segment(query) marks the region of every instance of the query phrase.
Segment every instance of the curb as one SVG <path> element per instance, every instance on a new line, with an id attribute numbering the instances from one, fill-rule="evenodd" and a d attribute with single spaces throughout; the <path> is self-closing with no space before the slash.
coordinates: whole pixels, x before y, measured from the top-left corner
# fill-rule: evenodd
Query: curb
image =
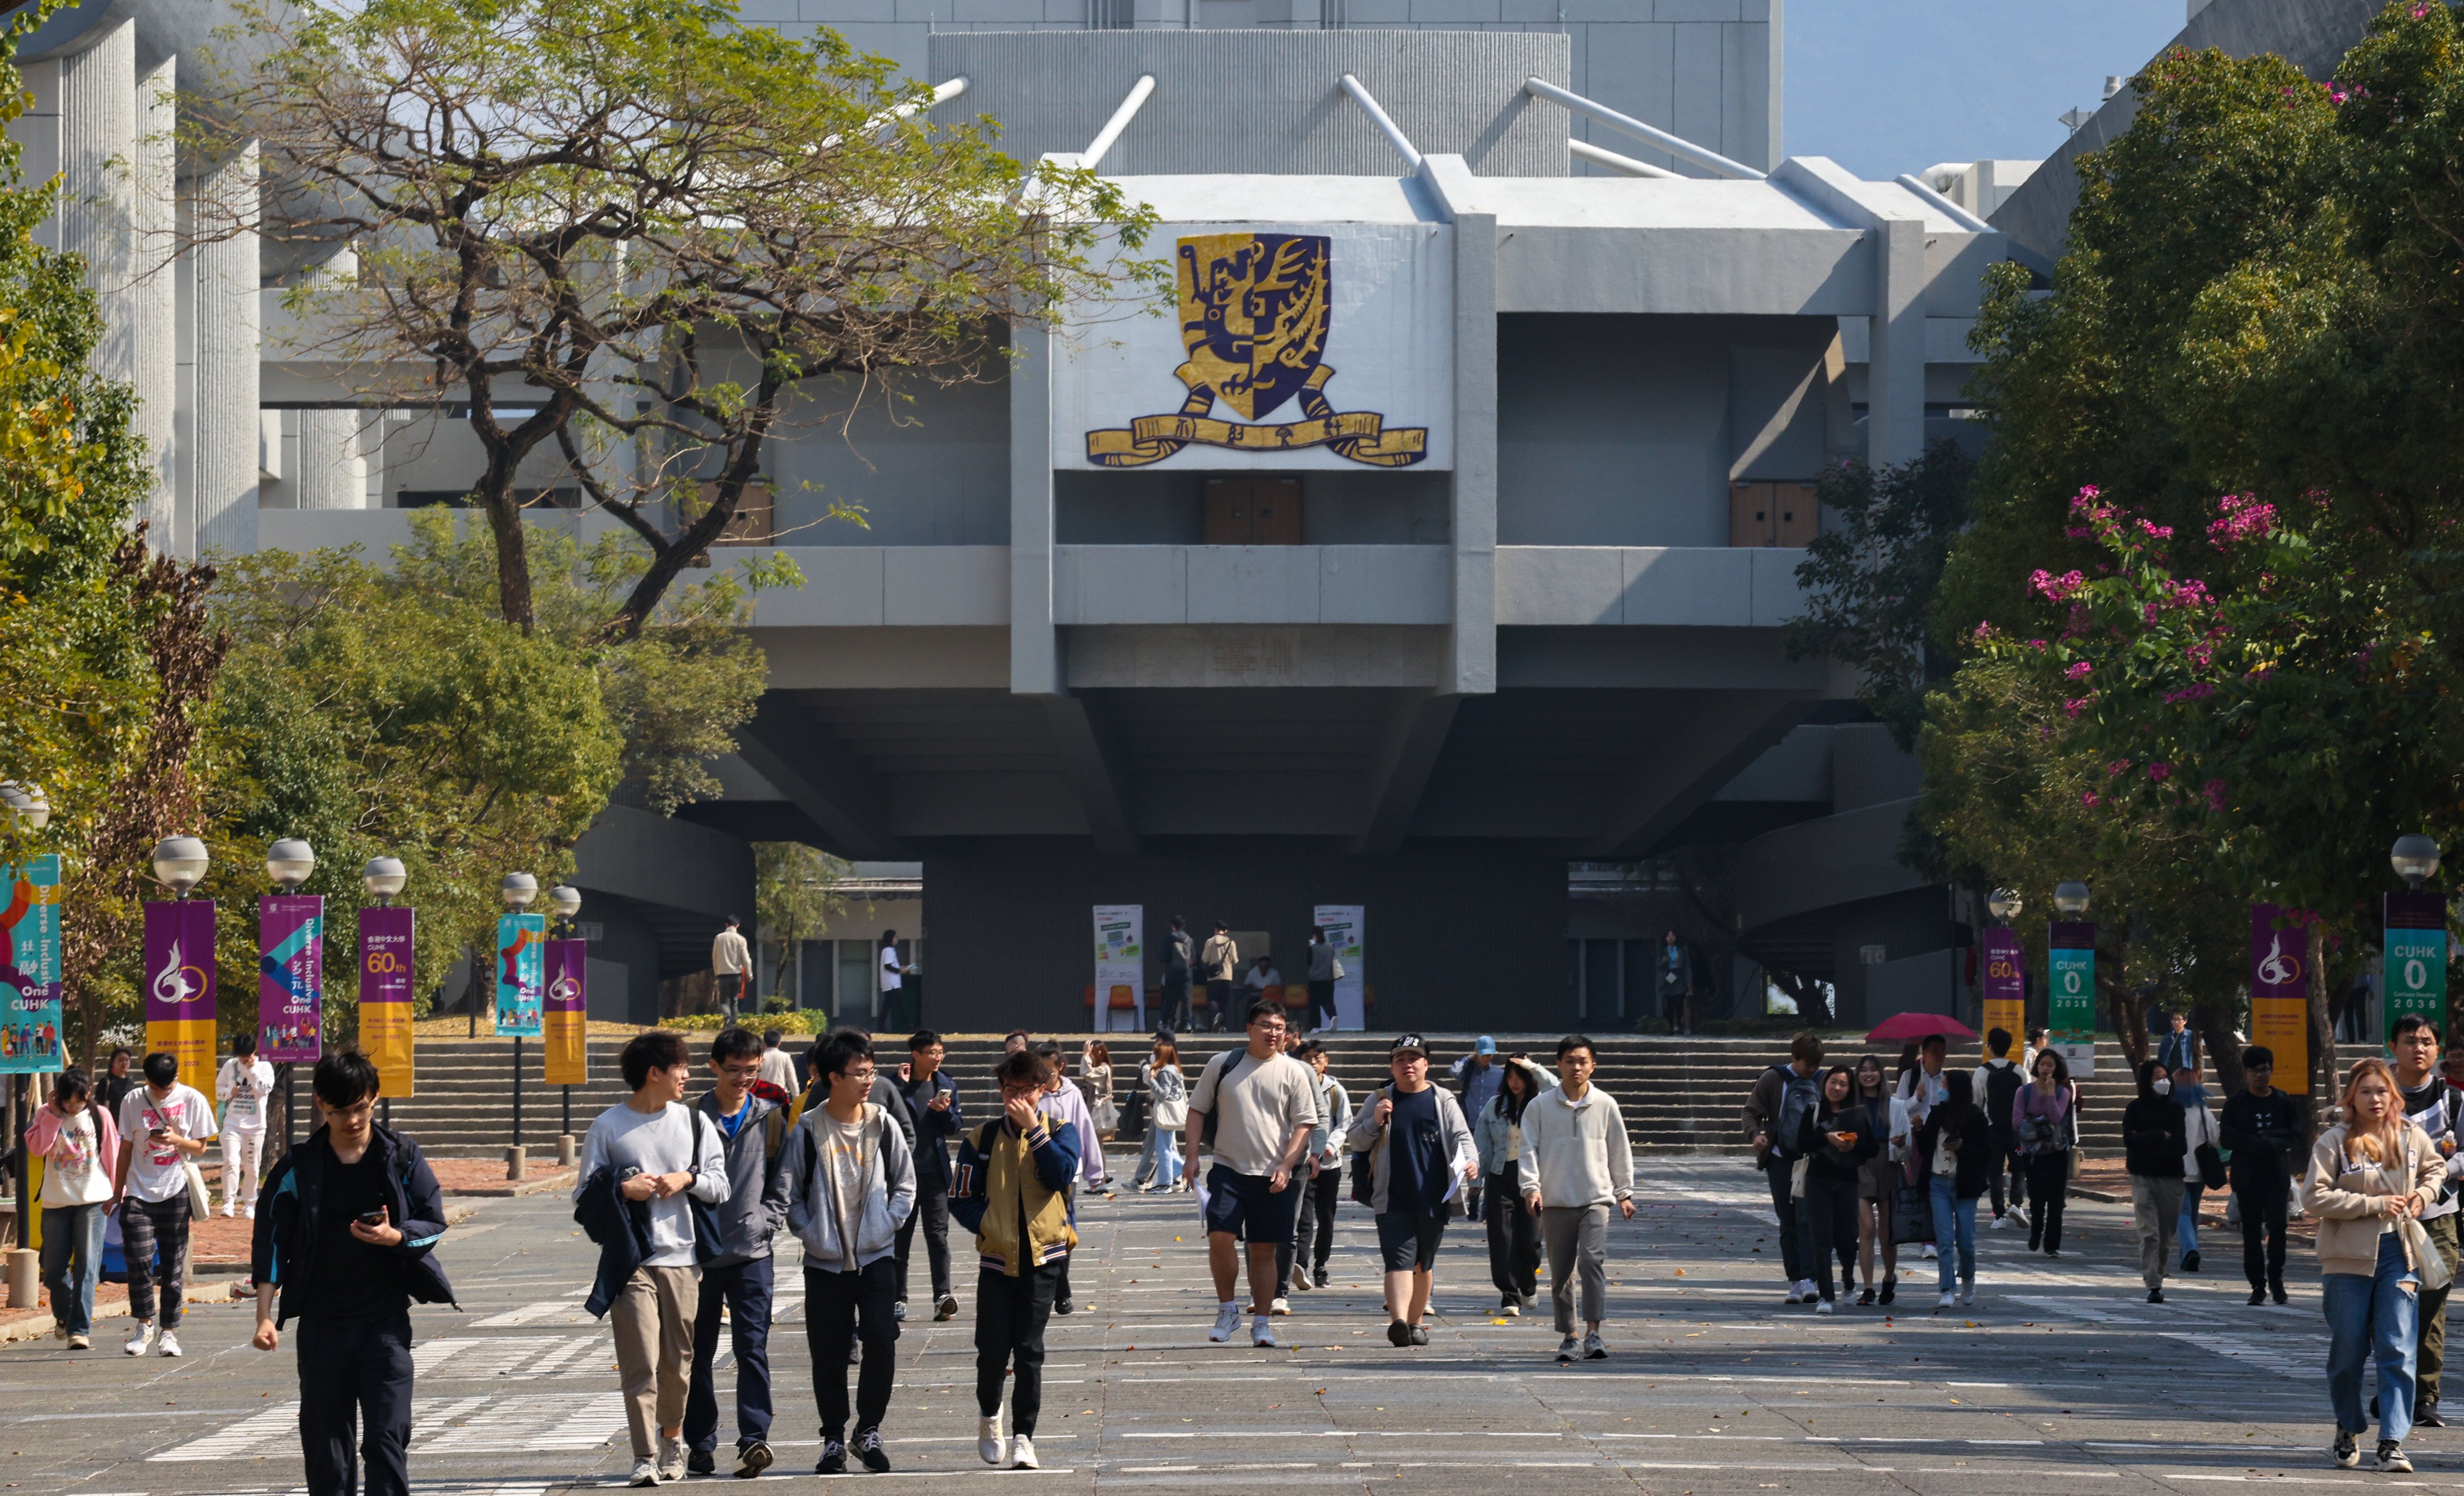
<path id="1" fill-rule="evenodd" d="M 447 1198 L 498 1199 L 523 1197 L 569 1189 L 572 1182 L 573 1170 L 561 1170 L 545 1176 L 517 1182 L 508 1181 L 502 1184 L 469 1186 L 447 1189 L 442 1192 Z"/>

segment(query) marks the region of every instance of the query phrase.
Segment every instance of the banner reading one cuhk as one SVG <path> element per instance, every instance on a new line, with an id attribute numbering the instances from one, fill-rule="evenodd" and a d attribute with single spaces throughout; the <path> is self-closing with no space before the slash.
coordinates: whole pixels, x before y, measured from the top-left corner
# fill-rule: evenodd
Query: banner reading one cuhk
<path id="1" fill-rule="evenodd" d="M 1366 1013 L 1365 1001 L 1364 906 L 1318 906 L 1313 911 L 1313 923 L 1325 930 L 1325 940 L 1334 948 L 1344 974 L 1335 983 L 1336 1027 L 1354 1031 L 1365 1027 Z"/>
<path id="2" fill-rule="evenodd" d="M 323 994 L 322 951 L 322 896 L 295 894 L 260 897 L 260 1010 L 258 1020 L 259 1057 L 271 1063 L 314 1063 L 321 1055 L 320 1022 Z"/>
<path id="3" fill-rule="evenodd" d="M 2271 903 L 2257 903 L 2251 908 L 2251 1043 L 2268 1048 L 2275 1057 L 2275 1074 L 2297 1092 L 2306 1089 L 2308 1033 L 2307 1009 L 2309 930 L 2305 925 L 2279 927 L 2278 922 L 2288 913 Z"/>
<path id="4" fill-rule="evenodd" d="M 212 1078 L 216 1021 L 215 903 L 208 898 L 144 904 L 143 981 L 147 1051 L 166 1051 L 177 1057 L 180 1078 L 191 1085 Z"/>
<path id="5" fill-rule="evenodd" d="M 2095 995 L 2095 925 L 2091 922 L 2055 921 L 2050 926 L 2048 1026 L 2050 1030 L 2049 1043 L 2062 1054 L 2074 1079 L 2092 1077 L 2094 1071 Z"/>
<path id="6" fill-rule="evenodd" d="M 2014 1043 L 2010 1058 L 2016 1060 L 2025 1036 L 2025 1012 L 2023 955 L 2015 931 L 1996 925 L 1982 932 L 1983 983 L 1983 1026 L 1988 1036 L 1998 1027 L 2013 1036 Z M 1991 1052 L 1989 1043 L 1985 1053 L 1988 1059 L 2000 1058 Z"/>
<path id="7" fill-rule="evenodd" d="M 382 1097 L 406 1098 L 414 1094 L 414 1045 L 413 1031 L 415 913 L 410 908 L 385 907 L 360 910 L 360 1034 L 362 1053 L 379 1069 Z"/>
<path id="8" fill-rule="evenodd" d="M 508 913 L 499 917 L 495 969 L 496 997 L 494 1031 L 500 1037 L 539 1037 L 542 1032 L 541 1021 L 544 982 L 545 915 L 535 913 Z"/>
<path id="9" fill-rule="evenodd" d="M 1132 905 L 1099 905 L 1093 907 L 1094 958 L 1094 1009 L 1091 1026 L 1100 1032 L 1113 1029 L 1120 1001 L 1126 1001 L 1134 1016 L 1133 1031 L 1145 1030 L 1143 938 L 1143 907 Z"/>
<path id="10" fill-rule="evenodd" d="M 548 940 L 544 946 L 543 1078 L 546 1085 L 564 1086 L 588 1083 L 586 1053 L 586 972 L 588 942 L 581 938 Z"/>
<path id="11" fill-rule="evenodd" d="M 2444 898 L 2437 891 L 2388 892 L 2385 897 L 2384 1039 L 2391 1043 L 2394 1023 L 2405 1014 L 2416 1014 L 2429 1022 L 2442 1040 L 2447 1031 L 2447 940 Z"/>
<path id="12" fill-rule="evenodd" d="M 62 1068 L 61 1010 L 60 859 L 55 854 L 31 859 L 23 868 L 0 869 L 0 889 L 7 892 L 6 908 L 0 908 L 0 995 L 7 1002 L 5 1021 L 0 1021 L 0 1074 L 55 1073 Z"/>

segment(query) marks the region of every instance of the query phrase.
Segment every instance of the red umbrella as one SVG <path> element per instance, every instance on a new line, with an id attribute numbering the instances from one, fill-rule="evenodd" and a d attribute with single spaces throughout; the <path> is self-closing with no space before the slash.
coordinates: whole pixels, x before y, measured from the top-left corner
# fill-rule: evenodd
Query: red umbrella
<path id="1" fill-rule="evenodd" d="M 1974 1039 L 1979 1037 L 1974 1031 L 1947 1015 L 1919 1012 L 1904 1012 L 1888 1017 L 1868 1035 L 1868 1043 L 1895 1042 L 1903 1043 L 1918 1042 L 1929 1036 L 1939 1035 L 1948 1039 Z"/>

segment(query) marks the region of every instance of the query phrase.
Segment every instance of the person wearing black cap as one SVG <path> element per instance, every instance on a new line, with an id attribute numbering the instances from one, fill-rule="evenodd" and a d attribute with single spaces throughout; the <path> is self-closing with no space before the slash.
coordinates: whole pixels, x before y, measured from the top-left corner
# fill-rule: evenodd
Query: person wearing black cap
<path id="1" fill-rule="evenodd" d="M 1373 1173 L 1373 1209 L 1384 1263 L 1390 1342 L 1398 1347 L 1429 1344 L 1423 1321 L 1431 1295 L 1435 1256 L 1459 1186 L 1479 1177 L 1478 1157 L 1470 1129 L 1455 1097 L 1427 1081 L 1427 1046 L 1419 1034 L 1407 1032 L 1396 1041 L 1389 1060 L 1393 1081 L 1357 1112 L 1347 1133 L 1348 1146 Z"/>

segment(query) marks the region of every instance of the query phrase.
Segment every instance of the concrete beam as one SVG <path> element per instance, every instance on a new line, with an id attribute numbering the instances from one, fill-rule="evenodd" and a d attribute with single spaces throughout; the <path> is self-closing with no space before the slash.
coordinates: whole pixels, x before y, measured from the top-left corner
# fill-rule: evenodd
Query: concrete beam
<path id="1" fill-rule="evenodd" d="M 1680 727 L 1635 764 L 1607 806 L 1603 832 L 1583 853 L 1599 859 L 1640 856 L 1804 718 L 1819 700 L 1813 693 L 1759 691 L 1705 691 L 1690 708 L 1672 715 Z"/>
<path id="2" fill-rule="evenodd" d="M 1056 749 L 1083 807 L 1089 831 L 1100 853 L 1109 856 L 1132 856 L 1137 851 L 1137 835 L 1133 817 L 1129 777 L 1111 739 L 1087 703 L 1079 697 L 1058 693 L 1043 698 Z"/>
<path id="3" fill-rule="evenodd" d="M 765 696 L 754 718 L 738 734 L 737 756 L 832 839 L 830 850 L 851 859 L 890 859 L 902 855 L 891 827 L 889 795 L 867 764 L 833 735 L 774 693 Z"/>
<path id="4" fill-rule="evenodd" d="M 1390 855 L 1400 849 L 1463 698 L 1460 694 L 1433 693 L 1408 697 L 1398 705 L 1389 722 L 1368 778 L 1362 829 L 1352 849 L 1356 854 Z"/>

